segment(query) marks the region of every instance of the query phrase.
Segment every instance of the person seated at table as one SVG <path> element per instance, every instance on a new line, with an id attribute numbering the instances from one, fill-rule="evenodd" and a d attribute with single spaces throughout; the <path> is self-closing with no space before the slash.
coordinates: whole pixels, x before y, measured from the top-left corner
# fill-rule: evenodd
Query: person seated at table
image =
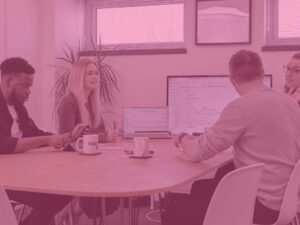
<path id="1" fill-rule="evenodd" d="M 284 92 L 291 96 L 292 97 L 300 104 L 300 52 L 294 54 L 290 59 L 287 66 L 284 66 L 285 74 L 285 79 Z"/>
<path id="2" fill-rule="evenodd" d="M 24 104 L 28 99 L 31 92 L 30 90 L 33 84 L 33 76 L 35 72 L 34 68 L 24 59 L 19 57 L 12 57 L 3 61 L 0 66 L 1 74 L 0 97 L 0 154 L 5 154 L 22 153 L 34 148 L 45 146 L 50 146 L 59 147 L 69 142 L 71 138 L 76 138 L 80 136 L 82 130 L 79 125 L 71 132 L 56 135 L 40 130 L 29 116 Z M 71 201 L 71 197 L 50 194 L 34 193 L 18 191 L 14 191 L 6 190 L 10 199 L 31 206 L 33 209 L 29 215 L 19 224 L 24 225 L 46 225 L 50 223 L 56 213 L 62 209 Z"/>
<path id="3" fill-rule="evenodd" d="M 272 224 L 277 220 L 281 204 L 287 183 L 293 169 L 300 157 L 300 108 L 293 99 L 283 93 L 271 89 L 263 84 L 264 71 L 261 59 L 257 53 L 246 50 L 240 50 L 232 56 L 229 62 L 230 80 L 240 97 L 228 104 L 222 112 L 218 120 L 212 127 L 207 129 L 202 136 L 196 138 L 184 133 L 177 137 L 175 144 L 181 147 L 188 158 L 193 161 L 207 160 L 233 145 L 234 166 L 238 168 L 257 163 L 265 163 L 265 168 L 258 189 L 253 220 L 254 224 Z M 190 198 L 184 202 L 172 206 L 166 210 L 163 219 L 165 225 L 186 224 L 184 225 L 202 224 L 211 198 L 220 178 L 219 176 L 212 180 L 198 181 L 193 185 Z"/>
<path id="4" fill-rule="evenodd" d="M 100 82 L 101 82 L 99 70 L 97 64 L 89 58 L 81 58 L 72 68 L 68 82 L 67 93 L 61 101 L 58 110 L 58 121 L 59 133 L 63 133 L 68 132 L 74 128 L 78 123 L 88 123 L 91 129 L 90 133 L 101 133 L 105 132 L 104 122 L 101 116 L 100 109 Z M 94 217 L 92 206 L 92 202 L 95 198 L 80 197 L 79 201 L 75 199 L 70 206 L 74 217 L 77 218 L 84 212 L 90 218 Z M 106 206 L 106 214 L 111 214 L 118 206 L 118 198 L 105 198 Z M 62 221 L 68 219 L 68 210 L 67 208 L 61 212 L 58 220 Z"/>

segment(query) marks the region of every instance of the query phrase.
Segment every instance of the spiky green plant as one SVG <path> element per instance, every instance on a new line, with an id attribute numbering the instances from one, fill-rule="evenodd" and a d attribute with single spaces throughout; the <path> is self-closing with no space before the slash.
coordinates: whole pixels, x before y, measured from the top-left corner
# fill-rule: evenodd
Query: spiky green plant
<path id="1" fill-rule="evenodd" d="M 115 90 L 120 91 L 118 81 L 118 74 L 116 70 L 110 65 L 104 62 L 104 60 L 106 57 L 101 44 L 97 45 L 94 41 L 91 41 L 92 45 L 92 49 L 90 52 L 92 56 L 90 57 L 94 57 L 100 72 L 100 97 L 103 103 L 108 106 L 113 106 L 114 99 L 113 92 Z M 56 58 L 58 62 L 55 66 L 56 80 L 52 91 L 55 96 L 55 108 L 57 108 L 62 98 L 66 94 L 67 90 L 67 86 L 70 73 L 72 67 L 80 58 L 80 51 L 81 53 L 80 44 L 76 51 L 70 47 L 66 42 L 65 47 L 62 49 L 63 53 L 63 57 L 58 57 Z"/>

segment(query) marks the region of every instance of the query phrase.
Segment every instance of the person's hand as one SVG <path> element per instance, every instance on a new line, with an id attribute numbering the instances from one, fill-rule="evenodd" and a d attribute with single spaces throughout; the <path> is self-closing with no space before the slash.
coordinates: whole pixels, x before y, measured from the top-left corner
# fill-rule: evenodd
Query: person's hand
<path id="1" fill-rule="evenodd" d="M 107 141 L 110 142 L 114 142 L 119 140 L 120 138 L 120 131 L 118 130 L 110 130 L 112 131 L 108 131 L 107 134 Z"/>
<path id="2" fill-rule="evenodd" d="M 120 141 L 121 139 L 121 134 L 120 136 L 121 132 L 120 129 L 119 129 L 116 121 L 113 121 L 112 125 L 112 129 L 109 129 L 106 134 L 106 138 L 108 142 L 113 142 Z"/>
<path id="3" fill-rule="evenodd" d="M 89 128 L 89 124 L 87 123 L 80 123 L 75 126 L 70 134 L 70 138 L 69 142 L 71 142 L 75 141 L 85 133 L 88 133 Z"/>
<path id="4" fill-rule="evenodd" d="M 177 148 L 180 148 L 181 142 L 183 137 L 189 134 L 186 133 L 183 133 L 179 134 L 179 135 L 175 137 L 174 143 Z"/>
<path id="5" fill-rule="evenodd" d="M 300 87 L 296 89 L 294 88 L 290 88 L 287 93 L 289 95 L 294 98 L 297 102 L 299 105 L 300 101 Z"/>
<path id="6" fill-rule="evenodd" d="M 62 134 L 58 135 L 53 135 L 47 136 L 48 140 L 48 145 L 51 146 L 55 147 L 56 148 L 61 148 L 63 147 L 65 143 L 65 139 L 66 137 Z"/>

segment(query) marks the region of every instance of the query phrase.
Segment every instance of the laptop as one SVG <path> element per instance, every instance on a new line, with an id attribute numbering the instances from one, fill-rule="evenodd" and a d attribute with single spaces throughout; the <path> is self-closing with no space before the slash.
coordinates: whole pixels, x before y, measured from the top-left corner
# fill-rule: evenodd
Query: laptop
<path id="1" fill-rule="evenodd" d="M 168 107 L 123 107 L 123 137 L 128 138 L 141 137 L 158 138 L 172 138 L 168 130 L 169 129 L 168 124 Z"/>

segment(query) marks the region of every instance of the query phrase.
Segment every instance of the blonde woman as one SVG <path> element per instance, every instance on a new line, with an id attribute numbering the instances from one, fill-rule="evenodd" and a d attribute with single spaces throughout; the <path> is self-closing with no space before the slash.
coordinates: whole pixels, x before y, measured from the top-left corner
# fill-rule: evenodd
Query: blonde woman
<path id="1" fill-rule="evenodd" d="M 82 58 L 76 63 L 71 71 L 68 83 L 68 87 L 67 94 L 62 100 L 58 109 L 58 115 L 59 133 L 63 133 L 71 130 L 76 124 L 81 123 L 88 123 L 93 130 L 104 131 L 104 125 L 100 113 L 100 77 L 98 68 L 96 63 L 91 60 L 87 58 Z"/>
<path id="2" fill-rule="evenodd" d="M 68 90 L 66 96 L 63 97 L 58 109 L 58 115 L 59 133 L 64 133 L 70 131 L 79 123 L 87 123 L 90 125 L 91 131 L 95 133 L 104 132 L 105 128 L 100 112 L 100 82 L 101 82 L 99 70 L 97 64 L 89 58 L 81 58 L 73 67 L 71 71 L 68 83 Z M 91 198 L 80 197 L 79 200 L 75 197 L 69 208 L 61 212 L 59 218 L 59 224 L 62 224 L 63 220 L 68 219 L 68 211 L 72 212 L 73 217 L 78 218 L 83 212 L 87 214 L 88 217 L 93 217 L 92 202 L 95 199 Z M 106 201 L 106 210 L 107 214 L 111 214 L 118 206 L 118 200 L 114 198 L 108 198 Z"/>

